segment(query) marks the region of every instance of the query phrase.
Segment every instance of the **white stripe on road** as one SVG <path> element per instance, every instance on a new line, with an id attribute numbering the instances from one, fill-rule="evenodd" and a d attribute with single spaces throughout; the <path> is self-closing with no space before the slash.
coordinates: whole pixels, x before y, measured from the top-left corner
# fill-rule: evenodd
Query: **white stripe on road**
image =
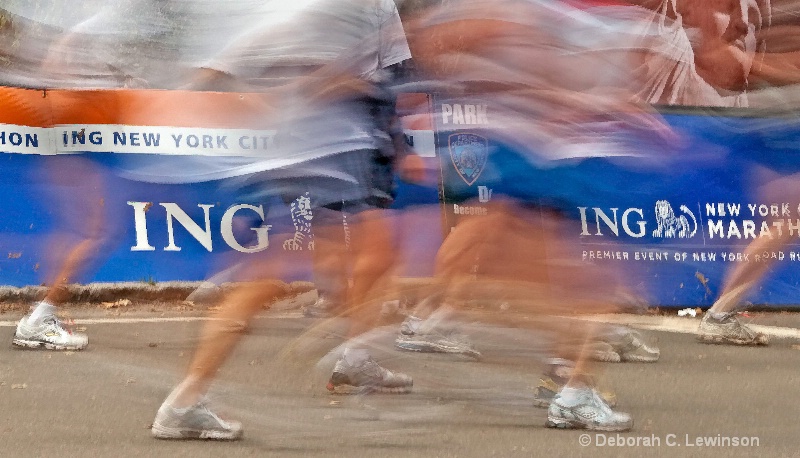
<path id="1" fill-rule="evenodd" d="M 694 318 L 686 318 L 666 316 L 628 315 L 622 314 L 618 315 L 610 314 L 608 315 L 598 315 L 584 318 L 588 320 L 599 322 L 621 324 L 643 329 L 667 332 L 690 334 L 696 333 L 701 320 Z M 783 327 L 748 324 L 753 330 L 772 337 L 800 339 L 800 329 Z"/>
<path id="2" fill-rule="evenodd" d="M 665 316 L 631 315 L 623 314 L 610 314 L 606 315 L 596 315 L 582 318 L 596 322 L 621 324 L 643 329 L 666 332 L 689 334 L 694 334 L 697 330 L 700 320 L 693 318 L 685 318 Z M 140 317 L 118 318 L 76 319 L 74 325 L 122 324 L 159 323 L 194 322 L 212 320 L 216 318 L 198 316 L 190 316 L 186 317 Z M 800 339 L 800 329 L 783 327 L 749 324 L 752 329 L 772 337 L 783 338 Z M 285 313 L 261 316 L 265 318 L 273 318 L 302 317 L 298 314 Z M 16 327 L 17 321 L 0 321 L 0 327 Z"/>
<path id="3" fill-rule="evenodd" d="M 117 324 L 157 323 L 182 322 L 191 322 L 212 320 L 214 318 L 204 317 L 171 317 L 149 318 L 142 317 L 138 318 L 111 318 L 89 319 L 74 319 L 74 325 Z M 0 327 L 14 327 L 17 325 L 17 321 L 0 321 Z"/>
<path id="4" fill-rule="evenodd" d="M 69 324 L 80 325 L 117 324 L 161 323 L 189 322 L 210 321 L 220 319 L 206 316 L 186 316 L 182 317 L 135 317 L 119 318 L 73 319 Z M 266 315 L 262 315 L 258 318 L 299 318 L 303 316 L 298 312 L 293 314 L 284 312 L 282 313 L 273 313 Z M 0 321 L 0 327 L 16 327 L 18 321 Z"/>

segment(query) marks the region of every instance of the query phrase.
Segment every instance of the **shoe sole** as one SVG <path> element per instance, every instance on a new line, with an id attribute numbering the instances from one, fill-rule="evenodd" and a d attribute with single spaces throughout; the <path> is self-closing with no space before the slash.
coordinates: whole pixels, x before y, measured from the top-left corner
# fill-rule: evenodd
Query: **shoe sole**
<path id="1" fill-rule="evenodd" d="M 548 399 L 544 398 L 540 398 L 534 397 L 533 400 L 532 405 L 537 408 L 549 408 L 553 398 Z M 612 395 L 604 393 L 602 396 L 603 399 L 609 407 L 613 408 L 617 406 L 617 400 L 616 395 Z"/>
<path id="2" fill-rule="evenodd" d="M 600 362 L 617 363 L 621 362 L 622 360 L 619 354 L 611 352 L 593 352 L 590 357 L 592 360 Z"/>
<path id="3" fill-rule="evenodd" d="M 157 424 L 153 424 L 151 428 L 151 433 L 154 438 L 166 440 L 205 440 L 228 441 L 232 441 L 240 439 L 243 435 L 243 431 L 194 430 L 196 429 L 174 428 L 167 427 Z"/>
<path id="4" fill-rule="evenodd" d="M 742 346 L 765 346 L 769 345 L 769 341 L 767 337 L 763 335 L 759 335 L 755 339 L 749 340 L 733 339 L 715 334 L 698 334 L 697 339 L 699 342 L 709 344 L 724 344 Z"/>
<path id="5" fill-rule="evenodd" d="M 600 362 L 615 363 L 630 362 L 651 363 L 656 362 L 660 359 L 660 354 L 655 356 L 635 355 L 622 354 L 622 355 L 615 353 L 597 353 L 592 355 L 591 359 Z"/>
<path id="6" fill-rule="evenodd" d="M 653 363 L 658 361 L 660 357 L 660 354 L 655 356 L 651 355 L 630 355 L 622 354 L 621 357 L 621 362 L 632 362 L 649 363 Z"/>
<path id="7" fill-rule="evenodd" d="M 402 386 L 390 387 L 375 385 L 365 385 L 359 386 L 348 384 L 348 378 L 342 374 L 334 372 L 326 385 L 326 389 L 332 394 L 345 395 L 363 395 L 376 393 L 389 394 L 405 394 L 410 393 L 413 387 L 413 379 L 408 385 Z"/>
<path id="8" fill-rule="evenodd" d="M 476 350 L 472 349 L 461 349 L 454 347 L 433 344 L 429 342 L 409 341 L 395 342 L 395 347 L 401 350 L 423 353 L 435 353 L 458 354 L 470 357 L 476 359 L 481 359 L 482 354 Z"/>
<path id="9" fill-rule="evenodd" d="M 88 345 L 88 344 L 81 346 L 60 345 L 47 342 L 14 338 L 12 341 L 12 345 L 17 348 L 23 349 L 40 350 L 71 351 L 80 351 L 85 349 Z"/>
<path id="10" fill-rule="evenodd" d="M 398 387 L 381 387 L 365 386 L 339 385 L 333 385 L 330 381 L 326 386 L 326 388 L 330 394 L 339 395 L 355 395 L 378 394 L 410 394 L 414 386 Z"/>
<path id="11" fill-rule="evenodd" d="M 577 429 L 608 432 L 622 432 L 631 430 L 633 428 L 633 424 L 632 420 L 629 424 L 619 425 L 603 425 L 589 424 L 577 421 L 548 417 L 548 421 L 544 425 L 549 428 L 560 429 Z"/>

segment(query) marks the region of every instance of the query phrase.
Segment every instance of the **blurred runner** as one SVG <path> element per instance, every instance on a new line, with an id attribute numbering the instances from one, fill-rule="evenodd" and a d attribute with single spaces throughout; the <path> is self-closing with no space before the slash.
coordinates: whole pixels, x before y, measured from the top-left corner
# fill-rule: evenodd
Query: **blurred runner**
<path id="1" fill-rule="evenodd" d="M 205 66 L 194 87 L 218 90 L 251 90 L 274 96 L 277 103 L 270 108 L 281 111 L 264 115 L 277 119 L 277 141 L 283 167 L 276 167 L 267 161 L 242 166 L 252 173 L 239 175 L 240 191 L 253 197 L 275 195 L 292 198 L 308 195 L 305 208 L 317 213 L 321 209 L 352 215 L 353 286 L 347 297 L 351 336 L 375 325 L 367 298 L 391 266 L 391 238 L 381 214 L 375 211 L 376 177 L 372 169 L 379 142 L 375 135 L 376 121 L 369 109 L 380 95 L 372 79 L 384 69 L 410 58 L 395 6 L 389 0 L 328 0 L 291 4 L 278 0 L 267 3 L 258 25 L 238 38 L 218 59 Z M 246 330 L 251 318 L 281 289 L 273 279 L 280 278 L 282 267 L 254 260 L 245 265 L 246 282 L 224 296 L 214 319 L 207 324 L 186 377 L 164 401 L 153 424 L 152 433 L 158 438 L 238 439 L 242 434 L 241 424 L 221 419 L 207 407 L 205 396 L 217 372 Z M 413 387 L 411 377 L 382 368 L 364 347 L 349 345 L 334 366 L 329 389 L 340 390 L 407 392 Z M 341 218 L 334 218 L 333 231 L 341 233 Z M 221 172 L 237 176 L 232 168 Z"/>
<path id="2" fill-rule="evenodd" d="M 376 122 L 375 134 L 379 143 L 372 162 L 371 172 L 376 194 L 371 200 L 376 210 L 383 209 L 385 214 L 379 216 L 387 223 L 384 231 L 390 231 L 393 212 L 389 210 L 396 196 L 395 174 L 399 174 L 402 179 L 411 182 L 420 181 L 425 171 L 420 159 L 406 142 L 396 109 L 396 96 L 391 87 L 406 79 L 409 61 L 403 61 L 385 68 L 370 79 L 383 90 L 383 98 L 371 100 L 370 111 Z M 318 294 L 318 301 L 302 310 L 307 317 L 331 317 L 346 312 L 346 304 L 353 258 L 350 252 L 350 232 L 345 214 L 329 209 L 319 209 L 317 216 L 319 221 L 326 220 L 327 224 L 319 224 L 320 230 L 314 232 L 314 281 Z M 384 256 L 393 260 L 397 258 L 395 243 L 390 243 Z M 345 217 L 341 228 L 330 220 Z M 405 49 L 407 54 L 407 46 L 402 40 L 394 45 Z M 402 30 L 397 23 L 395 35 L 401 36 Z M 313 226 L 319 225 L 311 221 Z"/>
<path id="3" fill-rule="evenodd" d="M 88 88 L 106 90 L 127 87 L 143 87 L 149 84 L 168 85 L 167 80 L 175 77 L 180 67 L 173 58 L 174 72 L 165 78 L 161 69 L 174 49 L 163 49 L 170 25 L 161 8 L 168 4 L 141 0 L 123 0 L 108 3 L 87 19 L 61 34 L 56 33 L 57 29 L 28 20 L 21 20 L 25 28 L 23 49 L 29 49 L 31 53 L 16 52 L 11 78 L 13 82 L 44 89 L 65 89 Z M 48 293 L 18 324 L 13 341 L 16 347 L 58 350 L 83 350 L 89 342 L 86 335 L 69 331 L 57 316 L 58 307 L 69 299 L 68 285 L 90 270 L 102 247 L 113 241 L 118 226 L 112 223 L 118 219 L 108 214 L 103 202 L 105 184 L 97 163 L 79 155 L 56 155 L 43 162 L 42 177 L 53 193 L 50 197 L 59 218 L 48 261 L 53 264 Z M 64 91 L 58 96 L 51 96 L 42 107 L 49 119 L 46 127 L 67 124 L 115 124 L 119 118 L 120 111 L 114 91 L 71 93 Z M 36 34 L 36 30 L 47 30 L 51 33 Z M 23 60 L 15 59 L 21 53 Z"/>
<path id="4" fill-rule="evenodd" d="M 441 134 L 449 144 L 439 154 L 450 157 L 459 176 L 450 183 L 450 198 L 475 216 L 459 216 L 457 225 L 444 241 L 437 258 L 437 271 L 447 303 L 458 304 L 485 297 L 506 309 L 478 314 L 485 321 L 549 331 L 554 335 L 553 358 L 546 374 L 552 383 L 550 393 L 539 390 L 536 402 L 549 404 L 548 427 L 623 430 L 633 427 L 630 415 L 613 411 L 598 392 L 589 359 L 596 326 L 567 317 L 577 314 L 615 311 L 626 286 L 612 270 L 583 263 L 565 234 L 579 233 L 576 211 L 581 197 L 591 193 L 597 205 L 630 197 L 630 190 L 663 172 L 657 156 L 675 137 L 647 107 L 631 103 L 646 81 L 629 75 L 641 56 L 636 53 L 649 30 L 630 30 L 631 21 L 600 15 L 557 2 L 517 1 L 493 2 L 465 0 L 443 6 L 412 25 L 410 37 L 414 57 L 427 78 L 436 81 L 443 92 L 436 102 Z M 641 358 L 655 360 L 659 355 L 634 336 L 625 352 L 641 351 Z M 620 176 L 619 182 L 631 184 L 625 191 L 595 179 L 612 171 Z M 650 151 L 636 142 L 645 135 L 663 146 Z M 652 24 L 653 13 L 637 7 L 636 12 Z M 494 191 L 491 197 L 477 195 L 477 186 Z M 654 169 L 644 174 L 647 164 L 654 164 Z"/>

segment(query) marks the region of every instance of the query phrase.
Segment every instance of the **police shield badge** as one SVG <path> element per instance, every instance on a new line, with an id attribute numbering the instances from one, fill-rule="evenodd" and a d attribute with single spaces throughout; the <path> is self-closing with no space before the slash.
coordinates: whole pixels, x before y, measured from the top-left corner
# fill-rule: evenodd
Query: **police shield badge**
<path id="1" fill-rule="evenodd" d="M 466 183 L 471 186 L 480 176 L 487 162 L 488 154 L 488 140 L 481 136 L 467 133 L 451 134 L 448 139 L 448 143 L 451 160 L 457 172 Z"/>

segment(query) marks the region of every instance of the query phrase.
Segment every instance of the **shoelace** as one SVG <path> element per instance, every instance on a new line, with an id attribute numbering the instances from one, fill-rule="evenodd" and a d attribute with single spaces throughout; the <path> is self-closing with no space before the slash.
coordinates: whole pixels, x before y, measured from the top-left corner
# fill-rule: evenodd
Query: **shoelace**
<path id="1" fill-rule="evenodd" d="M 218 423 L 224 427 L 228 428 L 228 422 L 226 421 L 210 409 L 209 402 L 208 398 L 203 397 L 196 405 L 199 409 L 211 417 Z"/>
<path id="2" fill-rule="evenodd" d="M 64 322 L 54 315 L 44 318 L 43 323 L 51 325 L 58 329 L 63 330 L 72 336 L 72 330 L 69 326 L 73 324 L 72 320 L 65 326 Z"/>
<path id="3" fill-rule="evenodd" d="M 385 368 L 379 364 L 371 356 L 366 360 L 364 361 L 360 367 L 361 372 L 372 372 L 373 375 L 382 379 L 390 378 L 395 375 L 391 371 Z"/>
<path id="4" fill-rule="evenodd" d="M 738 329 L 752 339 L 757 333 L 746 325 L 742 323 L 739 317 L 748 317 L 750 316 L 745 314 L 739 313 L 734 315 L 733 319 L 736 323 Z"/>
<path id="5" fill-rule="evenodd" d="M 739 318 L 739 313 L 737 312 L 731 312 L 726 314 L 724 318 L 720 321 L 723 322 L 731 322 L 735 323 L 738 327 L 742 327 L 742 324 Z"/>
<path id="6" fill-rule="evenodd" d="M 611 408 L 608 405 L 596 389 L 592 389 L 592 397 L 594 402 L 597 406 L 603 413 L 605 415 L 610 416 L 613 412 Z"/>

